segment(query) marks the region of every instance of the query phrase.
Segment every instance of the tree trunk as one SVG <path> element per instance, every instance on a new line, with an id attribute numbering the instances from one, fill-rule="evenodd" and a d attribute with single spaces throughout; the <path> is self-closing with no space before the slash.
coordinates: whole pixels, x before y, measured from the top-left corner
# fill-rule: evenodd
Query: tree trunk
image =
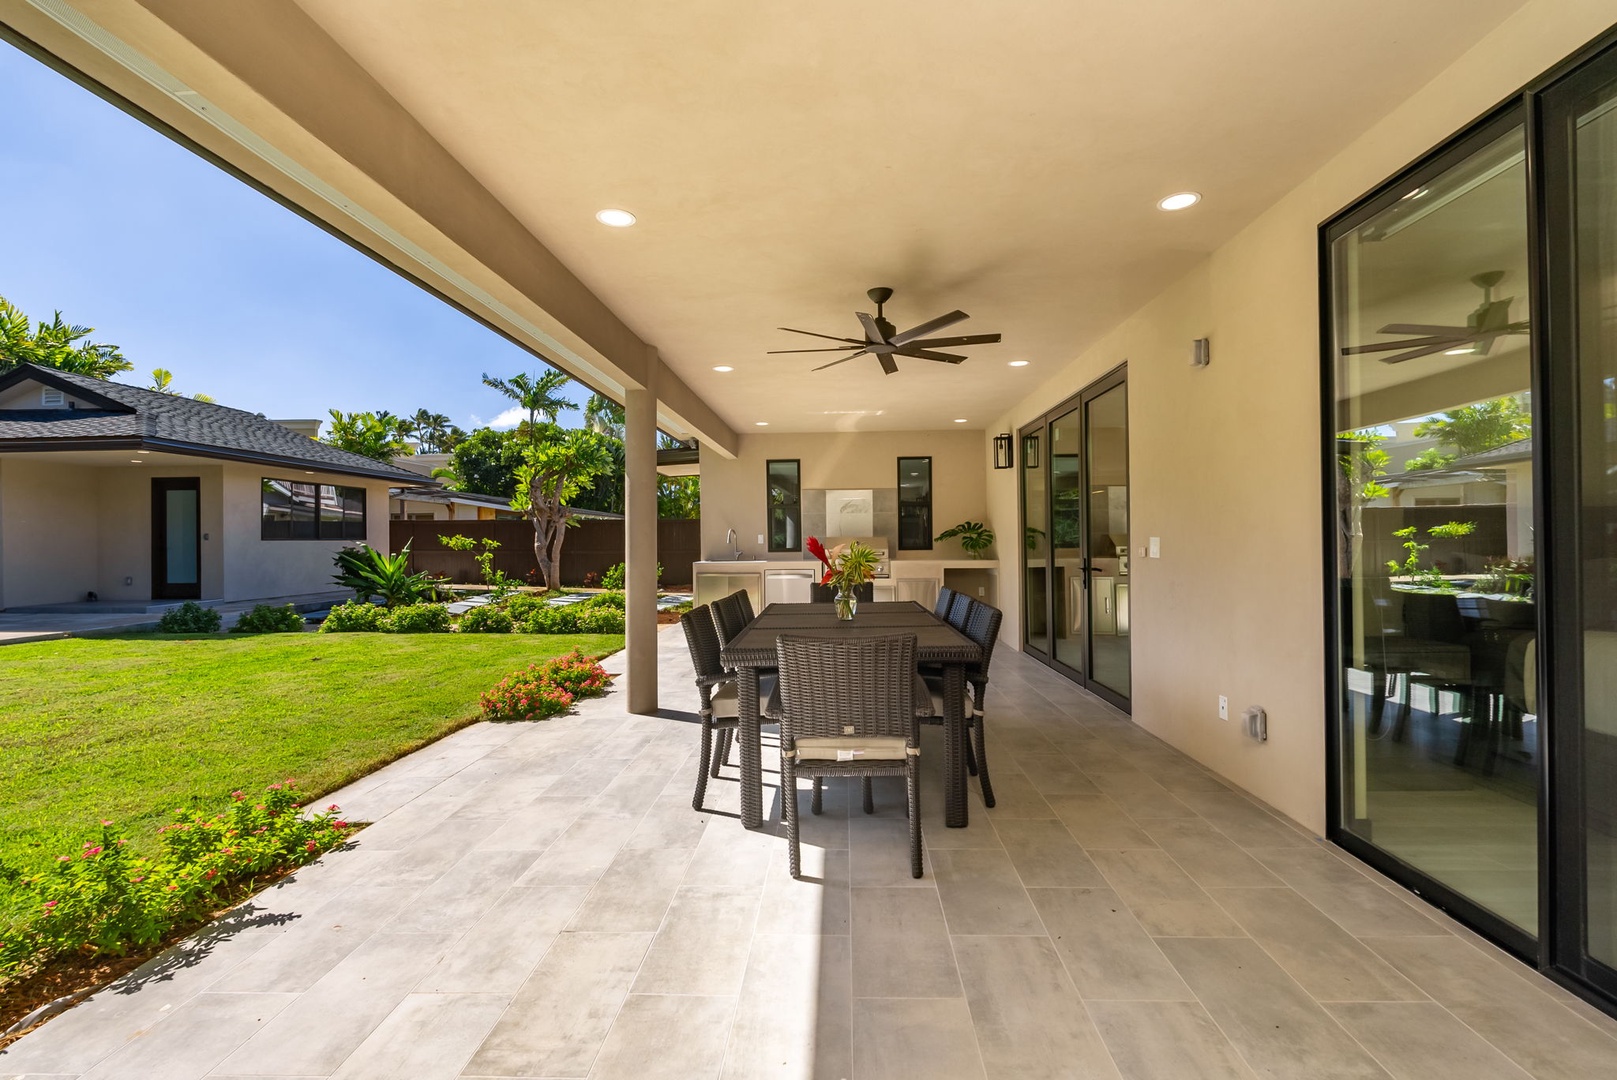
<path id="1" fill-rule="evenodd" d="M 535 530 L 534 545 L 534 554 L 546 589 L 553 591 L 559 589 L 559 563 L 553 562 L 549 556 L 550 544 L 546 532 L 542 509 L 537 505 L 532 505 L 529 516 Z"/>

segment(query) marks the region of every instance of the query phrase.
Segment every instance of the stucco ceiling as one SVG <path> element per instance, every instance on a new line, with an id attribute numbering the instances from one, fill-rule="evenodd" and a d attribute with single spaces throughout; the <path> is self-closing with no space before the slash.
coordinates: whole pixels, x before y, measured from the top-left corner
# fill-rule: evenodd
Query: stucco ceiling
<path id="1" fill-rule="evenodd" d="M 1104 3 L 825 0 L 789 7 L 710 0 L 500 4 L 438 0 L 298 0 L 304 9 L 736 429 L 928 428 L 961 416 L 979 427 L 1189 268 L 1519 7 L 1519 0 L 1347 0 L 1338 3 L 1174 0 Z M 869 286 L 895 287 L 887 315 L 900 329 L 958 306 L 973 317 L 947 333 L 1003 332 L 1004 344 L 976 347 L 959 367 L 909 360 L 887 377 L 870 357 L 812 375 L 816 355 L 766 357 L 765 351 L 813 343 L 775 330 L 782 325 L 853 337 Z M 1202 205 L 1175 215 L 1157 211 L 1155 200 L 1180 189 L 1203 193 Z M 640 218 L 632 229 L 606 229 L 593 218 L 603 207 L 626 207 Z"/>

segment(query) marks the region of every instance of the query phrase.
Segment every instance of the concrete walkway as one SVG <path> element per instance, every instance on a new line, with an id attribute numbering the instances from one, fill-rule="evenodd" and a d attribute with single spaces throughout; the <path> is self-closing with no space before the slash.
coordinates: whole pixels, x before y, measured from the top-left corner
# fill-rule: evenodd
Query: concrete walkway
<path id="1" fill-rule="evenodd" d="M 832 784 L 823 818 L 806 817 L 805 881 L 789 878 L 777 818 L 756 834 L 739 828 L 734 766 L 709 787 L 709 813 L 690 808 L 697 733 L 690 716 L 628 717 L 620 691 L 546 724 L 471 726 L 334 796 L 353 818 L 376 820 L 351 850 L 334 854 L 0 1054 L 0 1076 L 68 1078 L 464 1078 L 853 1077 L 1359 1080 L 1585 1080 L 1617 1074 L 1617 1025 L 1357 863 L 1245 797 L 1049 671 L 1005 649 L 995 657 L 989 740 L 999 807 L 974 806 L 969 830 L 941 828 L 936 729 L 925 744 L 927 876 L 910 879 L 899 788 L 879 784 L 876 816 L 849 811 L 849 792 Z M 682 635 L 675 627 L 660 636 L 666 703 L 694 708 Z"/>
<path id="2" fill-rule="evenodd" d="M 155 603 L 144 610 L 130 611 L 128 605 L 110 603 L 103 605 L 84 602 L 51 606 L 41 609 L 0 611 L 0 645 L 72 637 L 155 630 L 164 609 L 180 606 L 180 602 L 164 605 Z M 279 607 L 291 603 L 300 611 L 314 611 L 351 598 L 352 590 L 325 590 L 314 592 L 244 601 L 202 601 L 203 605 L 221 612 L 223 627 L 228 629 L 240 614 L 260 603 Z"/>

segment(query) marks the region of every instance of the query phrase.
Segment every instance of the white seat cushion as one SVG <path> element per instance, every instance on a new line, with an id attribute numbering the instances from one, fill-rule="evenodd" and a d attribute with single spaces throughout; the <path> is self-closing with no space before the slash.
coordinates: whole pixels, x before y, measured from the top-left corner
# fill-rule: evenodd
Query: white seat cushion
<path id="1" fill-rule="evenodd" d="M 795 740 L 797 761 L 850 762 L 865 760 L 903 760 L 909 752 L 903 737 L 853 736 L 836 737 L 806 737 Z"/>
<path id="2" fill-rule="evenodd" d="M 712 693 L 713 714 L 715 719 L 732 719 L 737 718 L 739 714 L 737 686 L 735 682 L 728 682 L 714 689 Z"/>

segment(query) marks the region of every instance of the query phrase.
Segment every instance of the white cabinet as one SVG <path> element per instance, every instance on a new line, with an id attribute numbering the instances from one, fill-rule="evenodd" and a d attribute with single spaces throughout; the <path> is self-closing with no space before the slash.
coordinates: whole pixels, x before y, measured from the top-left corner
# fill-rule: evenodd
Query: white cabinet
<path id="1" fill-rule="evenodd" d="M 930 610 L 935 606 L 940 585 L 939 579 L 927 577 L 907 578 L 909 577 L 891 579 L 894 599 L 901 601 L 913 601 Z"/>
<path id="2" fill-rule="evenodd" d="M 816 572 L 810 569 L 798 570 L 768 570 L 764 572 L 763 591 L 764 605 L 776 603 L 806 603 L 812 601 L 812 585 L 816 578 Z"/>

